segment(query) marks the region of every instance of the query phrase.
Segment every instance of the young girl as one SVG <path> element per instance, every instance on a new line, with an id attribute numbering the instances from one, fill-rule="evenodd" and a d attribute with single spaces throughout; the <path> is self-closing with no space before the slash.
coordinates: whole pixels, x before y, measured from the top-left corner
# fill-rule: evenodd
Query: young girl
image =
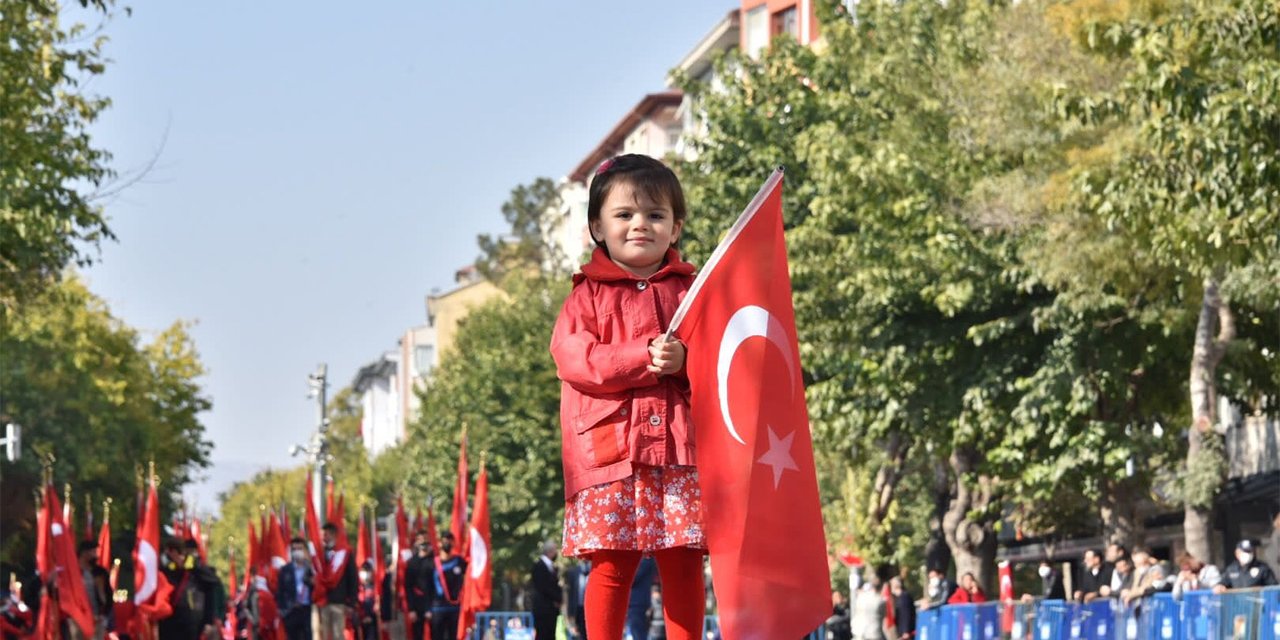
<path id="1" fill-rule="evenodd" d="M 694 426 L 690 423 L 684 344 L 662 339 L 671 317 L 692 282 L 694 269 L 675 249 L 686 215 L 683 191 L 674 173 L 660 162 L 644 155 L 620 155 L 600 165 L 589 189 L 588 224 L 597 248 L 579 274 L 558 318 L 550 346 L 562 384 L 561 419 L 566 502 L 564 555 L 590 558 L 593 564 L 585 596 L 586 633 L 594 640 L 620 640 L 633 578 L 643 554 L 655 556 L 663 589 L 667 639 L 688 640 L 701 636 L 704 611 L 703 557 L 705 553 L 700 494 L 694 462 Z"/>

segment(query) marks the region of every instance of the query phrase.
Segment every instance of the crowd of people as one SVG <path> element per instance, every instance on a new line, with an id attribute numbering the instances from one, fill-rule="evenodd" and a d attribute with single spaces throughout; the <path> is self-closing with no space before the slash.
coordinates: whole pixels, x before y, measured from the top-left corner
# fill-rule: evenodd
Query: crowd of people
<path id="1" fill-rule="evenodd" d="M 1108 598 L 1140 612 L 1143 601 L 1157 593 L 1171 593 L 1176 600 L 1189 591 L 1207 590 L 1220 594 L 1228 591 L 1277 585 L 1277 578 L 1271 567 L 1257 557 L 1257 544 L 1242 538 L 1235 547 L 1233 561 L 1222 570 L 1183 551 L 1171 564 L 1158 558 L 1148 547 L 1129 548 L 1114 542 L 1102 550 L 1089 549 L 1084 552 L 1079 570 L 1068 591 L 1068 585 L 1058 565 L 1047 559 L 1040 561 L 1037 570 L 1040 587 L 1032 593 L 1024 593 L 1014 601 L 1028 604 L 1041 600 L 1068 600 L 1085 603 Z M 872 573 L 863 580 L 857 575 L 851 582 L 852 596 L 847 602 L 840 591 L 833 593 L 833 614 L 825 624 L 826 640 L 900 640 L 915 637 L 917 611 L 949 605 L 984 603 L 995 599 L 987 594 L 972 573 L 961 574 L 958 586 L 939 567 L 928 569 L 924 596 L 918 600 L 909 593 L 901 577 L 894 576 L 883 588 L 879 578 Z"/>

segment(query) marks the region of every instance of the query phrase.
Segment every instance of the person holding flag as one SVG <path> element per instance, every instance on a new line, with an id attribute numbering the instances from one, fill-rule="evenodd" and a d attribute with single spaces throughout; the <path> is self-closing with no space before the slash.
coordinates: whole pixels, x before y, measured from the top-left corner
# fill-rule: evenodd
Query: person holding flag
<path id="1" fill-rule="evenodd" d="M 440 552 L 434 555 L 434 565 L 432 573 L 432 584 L 430 614 L 431 640 L 454 640 L 457 633 L 463 584 L 468 565 L 467 560 L 454 553 L 455 540 L 451 531 L 445 531 L 440 536 Z"/>
<path id="2" fill-rule="evenodd" d="M 704 613 L 703 559 L 706 549 L 686 373 L 684 343 L 664 337 L 677 307 L 693 283 L 694 266 L 682 260 L 676 247 L 687 215 L 683 192 L 676 175 L 657 159 L 631 153 L 604 161 L 594 174 L 589 191 L 588 224 L 596 249 L 578 274 L 556 322 L 550 346 L 561 382 L 561 431 L 566 503 L 563 554 L 592 560 L 593 570 L 585 595 L 586 629 L 591 640 L 618 640 L 622 637 L 633 576 L 643 555 L 655 556 L 664 591 L 667 637 L 672 640 L 691 640 L 701 635 Z"/>
<path id="3" fill-rule="evenodd" d="M 344 534 L 336 523 L 330 520 L 322 526 L 322 541 L 323 549 L 320 559 L 321 565 L 317 570 L 315 597 L 317 612 L 313 627 L 318 633 L 319 640 L 343 640 L 349 615 L 357 603 L 358 589 L 357 571 Z"/>

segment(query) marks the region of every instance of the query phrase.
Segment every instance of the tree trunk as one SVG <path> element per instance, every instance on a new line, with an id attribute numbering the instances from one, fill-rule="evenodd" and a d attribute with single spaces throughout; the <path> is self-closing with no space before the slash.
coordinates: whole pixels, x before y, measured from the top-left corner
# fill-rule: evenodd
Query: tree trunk
<path id="1" fill-rule="evenodd" d="M 1100 513 L 1102 521 L 1103 539 L 1105 543 L 1115 542 L 1123 545 L 1128 549 L 1133 550 L 1134 546 L 1143 542 L 1144 534 L 1142 523 L 1137 514 L 1137 500 L 1133 478 L 1121 480 L 1108 480 L 1104 482 Z"/>
<path id="2" fill-rule="evenodd" d="M 971 487 L 966 480 L 972 473 L 978 461 L 978 454 L 971 449 L 962 447 L 954 450 L 949 461 L 953 473 L 954 489 L 950 504 L 943 518 L 943 528 L 948 546 L 955 561 L 957 578 L 966 573 L 973 573 L 979 583 L 988 594 L 994 593 L 994 564 L 997 542 L 993 524 L 983 515 L 993 500 L 993 483 L 990 477 L 977 475 L 977 487 Z"/>
<path id="3" fill-rule="evenodd" d="M 903 436 L 900 430 L 893 430 L 884 443 L 887 460 L 879 466 L 873 482 L 873 489 L 868 502 L 870 532 L 874 532 L 872 539 L 867 541 L 863 551 L 879 561 L 894 555 L 895 542 L 891 537 L 885 522 L 896 499 L 896 489 L 903 478 L 906 457 L 911 447 L 911 441 Z"/>
<path id="4" fill-rule="evenodd" d="M 934 461 L 934 475 L 931 491 L 934 503 L 934 508 L 929 519 L 929 537 L 925 549 L 926 567 L 939 569 L 944 572 L 948 570 L 952 559 L 944 531 L 943 521 L 950 503 L 952 494 L 949 479 L 949 469 L 945 461 L 938 459 Z"/>
<path id="5" fill-rule="evenodd" d="M 1224 354 L 1227 346 L 1235 336 L 1234 318 L 1228 302 L 1221 297 L 1217 277 L 1205 278 L 1202 305 L 1196 329 L 1190 373 L 1189 387 L 1192 413 L 1192 425 L 1188 432 L 1187 470 L 1194 470 L 1204 447 L 1204 439 L 1218 437 L 1213 428 L 1216 418 L 1216 369 Z M 1212 497 L 1207 500 L 1186 499 L 1184 518 L 1184 534 L 1187 551 L 1206 563 L 1212 560 L 1211 540 L 1212 534 Z"/>

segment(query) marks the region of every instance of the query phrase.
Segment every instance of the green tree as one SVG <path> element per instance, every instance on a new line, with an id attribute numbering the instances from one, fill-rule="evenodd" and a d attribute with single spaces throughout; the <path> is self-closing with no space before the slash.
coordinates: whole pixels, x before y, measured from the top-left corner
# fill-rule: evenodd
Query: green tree
<path id="1" fill-rule="evenodd" d="M 436 514 L 447 514 L 452 495 L 460 437 L 465 426 L 468 441 L 469 467 L 474 475 L 484 457 L 490 478 L 490 501 L 495 575 L 512 583 L 523 584 L 527 562 L 536 552 L 540 541 L 559 533 L 563 516 L 563 479 L 560 461 L 559 384 L 548 346 L 555 319 L 568 289 L 568 282 L 541 278 L 510 278 L 505 284 L 509 297 L 495 299 L 471 311 L 459 327 L 455 350 L 445 354 L 422 394 L 421 417 L 411 425 L 408 437 L 396 452 L 405 495 L 414 503 L 436 498 Z"/>
<path id="2" fill-rule="evenodd" d="M 108 165 L 111 154 L 93 144 L 87 129 L 110 103 L 108 98 L 89 94 L 85 88 L 106 69 L 105 36 L 89 33 L 83 24 L 63 26 L 57 2 L 41 1 L 0 3 L 0 125 L 0 307 L 11 307 L 55 281 L 68 263 L 87 264 L 101 240 L 113 237 L 94 194 L 114 175 Z M 94 2 L 104 13 L 109 11 L 109 2 Z"/>
<path id="3" fill-rule="evenodd" d="M 500 282 L 512 273 L 526 276 L 542 272 L 553 274 L 561 273 L 567 259 L 577 256 L 564 256 L 549 234 L 558 218 L 561 199 L 555 181 L 541 176 L 528 185 L 519 185 L 512 190 L 509 199 L 501 207 L 502 216 L 510 226 L 510 233 L 497 237 L 482 233 L 477 240 L 481 253 L 476 265 L 482 275 L 491 281 Z"/>
<path id="4" fill-rule="evenodd" d="M 0 421 L 15 421 L 24 427 L 24 457 L 17 463 L 2 462 L 4 478 L 3 548 L 7 558 L 25 564 L 33 541 L 34 509 L 29 496 L 40 481 L 40 464 L 52 455 L 54 478 L 59 483 L 70 482 L 97 502 L 108 496 L 116 500 L 118 522 L 129 528 L 131 519 L 120 517 L 134 501 L 137 474 L 152 459 L 163 488 L 164 509 L 198 470 L 207 466 L 210 448 L 200 416 L 212 406 L 197 381 L 205 372 L 184 323 L 177 322 L 143 345 L 137 332 L 112 315 L 106 304 L 87 290 L 78 279 L 68 276 L 16 309 L 5 312 L 0 330 L 0 387 L 3 391 Z"/>
<path id="5" fill-rule="evenodd" d="M 1280 386 L 1280 364 L 1265 345 L 1274 345 L 1276 294 L 1280 254 L 1280 112 L 1280 7 L 1266 0 L 1219 2 L 1187 0 L 1162 2 L 1078 3 L 1055 8 L 1056 23 L 1082 50 L 1124 71 L 1118 83 L 1064 94 L 1058 104 L 1063 127 L 1107 130 L 1107 139 L 1081 147 L 1080 160 L 1064 178 L 1068 188 L 1065 209 L 1118 236 L 1124 250 L 1169 273 L 1181 307 L 1169 311 L 1191 317 L 1195 332 L 1187 341 L 1189 420 L 1183 492 L 1187 549 L 1199 557 L 1210 557 L 1211 507 L 1224 470 L 1219 436 L 1214 431 L 1220 387 L 1225 382 L 1227 394 L 1256 408 Z M 1119 272 L 1110 269 L 1090 274 L 1104 280 L 1105 287 Z"/>

